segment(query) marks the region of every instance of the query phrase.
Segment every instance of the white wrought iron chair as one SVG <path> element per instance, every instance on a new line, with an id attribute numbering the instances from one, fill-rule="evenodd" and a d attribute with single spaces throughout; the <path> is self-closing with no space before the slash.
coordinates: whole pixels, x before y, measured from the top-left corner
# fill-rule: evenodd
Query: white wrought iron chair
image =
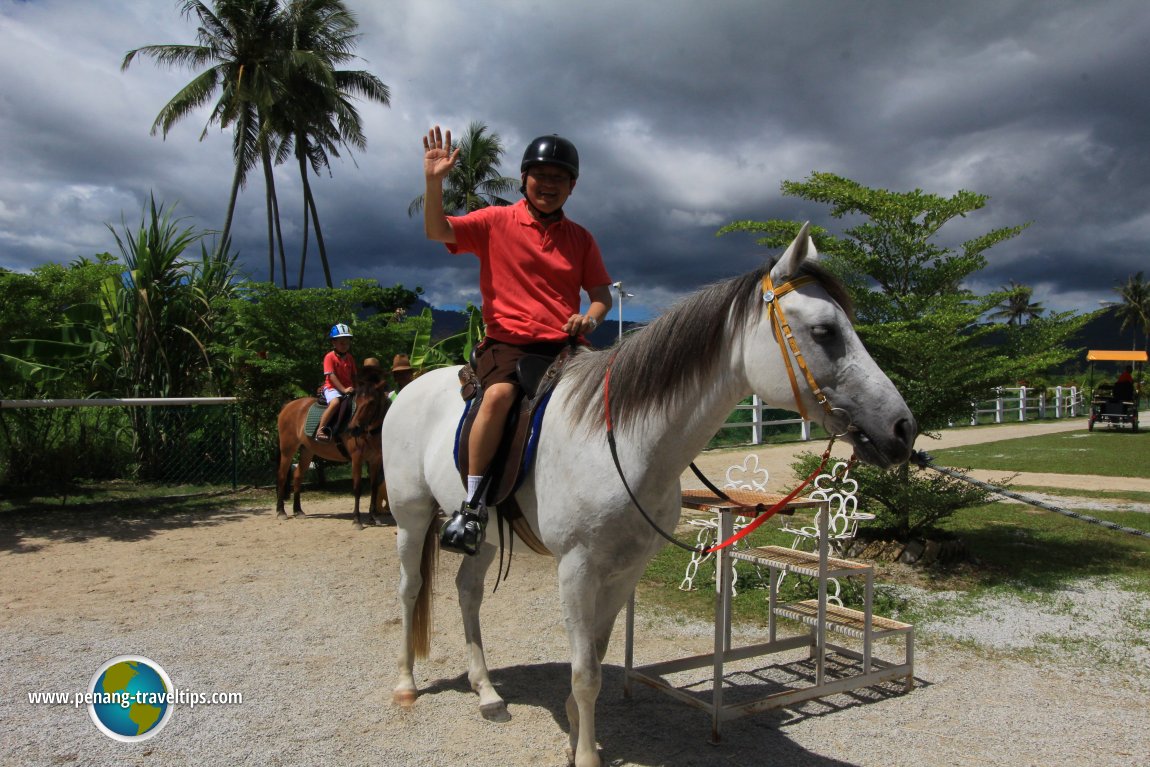
<path id="1" fill-rule="evenodd" d="M 726 469 L 724 490 L 741 490 L 765 492 L 769 477 L 768 469 L 760 467 L 757 454 L 748 454 L 741 464 L 734 464 Z M 697 539 L 700 549 L 693 552 L 691 558 L 686 567 L 685 576 L 679 587 L 683 591 L 695 590 L 694 581 L 700 565 L 713 557 L 713 553 L 702 554 L 702 550 L 716 542 L 719 528 L 719 519 L 717 514 L 709 518 L 688 520 L 688 525 L 698 528 Z M 736 516 L 734 522 L 734 533 L 739 532 L 753 520 L 744 516 Z M 737 596 L 736 586 L 738 574 L 735 566 L 738 562 L 732 561 L 732 575 L 731 596 Z M 744 538 L 733 545 L 744 548 L 749 545 Z M 716 579 L 716 590 L 718 590 L 718 579 Z"/>
<path id="2" fill-rule="evenodd" d="M 829 510 L 828 529 L 828 544 L 833 555 L 843 557 L 857 533 L 859 523 L 874 519 L 875 515 L 858 511 L 858 482 L 850 476 L 851 463 L 837 462 L 829 473 L 820 474 L 813 482 L 814 489 L 809 495 L 813 499 L 827 502 Z M 782 531 L 793 535 L 791 549 L 817 551 L 819 540 L 819 528 L 817 518 L 811 524 L 804 526 L 792 526 L 789 521 L 782 527 Z M 840 582 L 834 578 L 827 578 L 827 602 L 843 607 Z M 786 573 L 779 578 L 780 586 Z"/>

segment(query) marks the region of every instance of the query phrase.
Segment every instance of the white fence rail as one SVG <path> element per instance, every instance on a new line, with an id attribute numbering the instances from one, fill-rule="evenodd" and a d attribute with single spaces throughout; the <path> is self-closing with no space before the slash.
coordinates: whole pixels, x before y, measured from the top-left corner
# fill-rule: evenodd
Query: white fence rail
<path id="1" fill-rule="evenodd" d="M 1019 387 L 1000 387 L 995 390 L 995 397 L 973 403 L 970 425 L 989 423 L 1023 422 L 1029 420 L 1053 418 L 1071 418 L 1086 414 L 1088 406 L 1084 399 L 1084 392 L 1076 386 L 1057 386 L 1050 390 L 1023 386 Z"/>
<path id="2" fill-rule="evenodd" d="M 809 442 L 811 438 L 811 421 L 799 417 L 777 420 L 764 420 L 764 410 L 778 410 L 767 405 L 756 395 L 752 395 L 750 403 L 737 405 L 735 411 L 751 411 L 752 416 L 750 421 L 736 421 L 725 423 L 721 429 L 750 427 L 752 435 L 751 444 L 764 444 L 764 427 L 794 425 L 800 425 L 800 440 Z"/>
<path id="3" fill-rule="evenodd" d="M 1083 390 L 1075 386 L 1058 386 L 1051 389 L 1028 387 L 1000 387 L 994 390 L 995 397 L 972 403 L 971 425 L 995 423 L 1022 422 L 1029 420 L 1071 418 L 1087 415 L 1089 409 Z M 751 421 L 732 421 L 723 425 L 720 429 L 751 428 L 751 445 L 764 444 L 764 427 L 800 424 L 800 440 L 811 441 L 811 422 L 798 417 L 778 420 L 764 420 L 764 411 L 774 409 L 768 406 L 756 395 L 752 395 L 750 403 L 737 405 L 736 411 L 751 411 Z"/>

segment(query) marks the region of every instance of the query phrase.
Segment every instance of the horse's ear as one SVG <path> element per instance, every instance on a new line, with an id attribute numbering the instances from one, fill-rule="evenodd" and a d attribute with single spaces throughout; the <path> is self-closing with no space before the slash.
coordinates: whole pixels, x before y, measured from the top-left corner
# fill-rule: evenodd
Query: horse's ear
<path id="1" fill-rule="evenodd" d="M 771 269 L 771 279 L 774 284 L 778 285 L 797 275 L 801 264 L 806 259 L 817 259 L 817 251 L 813 242 L 809 235 L 810 225 L 809 221 L 804 223 L 797 235 L 788 248 Z"/>

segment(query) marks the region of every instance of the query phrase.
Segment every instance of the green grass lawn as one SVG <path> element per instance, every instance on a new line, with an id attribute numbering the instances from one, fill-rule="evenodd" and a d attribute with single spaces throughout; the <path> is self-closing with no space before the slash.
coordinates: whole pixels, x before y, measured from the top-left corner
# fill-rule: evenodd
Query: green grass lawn
<path id="1" fill-rule="evenodd" d="M 875 612 L 913 622 L 920 617 L 888 587 L 892 584 L 908 584 L 934 591 L 962 591 L 969 600 L 984 594 L 1012 593 L 1024 598 L 1038 598 L 1084 578 L 1116 579 L 1125 588 L 1150 594 L 1150 538 L 1126 534 L 1022 504 L 997 502 L 962 510 L 941 524 L 942 530 L 963 540 L 971 559 L 960 564 L 920 568 L 877 562 Z M 1150 435 L 1114 430 L 1080 431 L 1009 440 L 932 452 L 940 465 L 1001 471 L 1107 475 L 1119 477 L 1150 477 Z M 714 618 L 714 568 L 710 561 L 701 567 L 692 592 L 678 590 L 690 554 L 668 545 L 653 559 L 639 587 L 640 598 L 703 620 Z M 1015 486 L 1021 492 L 1048 492 L 1069 498 L 1084 498 L 1082 505 L 1068 502 L 1063 506 L 1127 527 L 1150 532 L 1150 513 L 1085 509 L 1086 501 L 1104 499 L 1150 503 L 1150 493 Z M 767 619 L 766 581 L 750 567 L 740 563 L 739 592 L 749 596 L 733 600 L 734 620 L 765 626 Z M 770 520 L 751 537 L 752 545 L 790 545 L 791 538 L 778 529 L 782 521 Z M 785 581 L 781 599 L 813 598 L 813 586 L 796 579 Z M 858 589 L 847 592 L 847 605 L 862 603 Z M 678 537 L 686 542 L 695 529 L 682 527 Z"/>
<path id="2" fill-rule="evenodd" d="M 1150 478 L 1150 433 L 1103 429 L 1092 431 L 1083 430 L 979 444 L 934 451 L 929 451 L 939 465 L 1009 472 L 1034 472 L 1068 474 L 1096 474 L 1108 476 Z"/>

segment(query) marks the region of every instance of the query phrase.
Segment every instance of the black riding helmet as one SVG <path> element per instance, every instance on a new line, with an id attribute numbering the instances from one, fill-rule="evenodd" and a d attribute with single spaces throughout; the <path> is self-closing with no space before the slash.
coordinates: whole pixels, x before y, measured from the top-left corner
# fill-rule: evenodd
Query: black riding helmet
<path id="1" fill-rule="evenodd" d="M 521 164 L 521 173 L 526 173 L 530 167 L 539 164 L 551 164 L 559 166 L 569 171 L 573 179 L 577 179 L 579 174 L 579 159 L 577 150 L 572 142 L 556 134 L 535 138 L 525 150 Z"/>

